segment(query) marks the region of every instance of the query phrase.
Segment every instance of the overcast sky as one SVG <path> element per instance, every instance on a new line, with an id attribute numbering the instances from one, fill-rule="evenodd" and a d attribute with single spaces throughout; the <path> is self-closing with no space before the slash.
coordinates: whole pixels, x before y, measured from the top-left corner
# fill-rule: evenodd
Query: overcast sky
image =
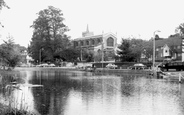
<path id="1" fill-rule="evenodd" d="M 184 23 L 184 19 L 183 0 L 5 0 L 10 9 L 4 8 L 0 13 L 0 20 L 4 27 L 5 28 L 0 28 L 0 43 L 4 39 L 9 35 L 13 36 L 15 42 L 19 44 L 27 47 L 31 39 L 32 34 L 32 30 L 30 27 L 34 21 L 37 17 L 36 13 L 46 8 L 50 5 L 55 7 L 61 9 L 64 15 L 65 20 L 65 24 L 71 29 L 67 34 L 73 39 L 82 36 L 82 32 L 86 30 L 87 23 L 89 27 L 89 30 L 94 32 L 94 34 L 98 34 L 109 32 L 117 33 L 118 41 L 119 43 L 122 37 L 124 38 L 133 36 L 139 38 L 147 40 L 151 38 L 155 30 L 160 30 L 159 36 L 165 38 L 174 33 L 176 28 L 180 23 Z"/>

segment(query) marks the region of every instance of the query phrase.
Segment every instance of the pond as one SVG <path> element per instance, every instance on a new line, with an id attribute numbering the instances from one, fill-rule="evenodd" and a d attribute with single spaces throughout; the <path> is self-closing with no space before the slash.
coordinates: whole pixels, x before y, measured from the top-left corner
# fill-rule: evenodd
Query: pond
<path id="1" fill-rule="evenodd" d="M 11 106 L 15 107 L 19 109 L 25 109 L 28 111 L 35 113 L 39 115 L 123 115 L 121 114 L 128 115 L 180 115 L 184 114 L 184 84 L 180 84 L 176 82 L 167 81 L 162 79 L 152 79 L 146 76 L 134 75 L 123 75 L 97 74 L 88 72 L 76 71 L 49 70 L 45 71 L 31 71 L 23 70 L 20 75 L 24 78 L 25 82 L 24 85 L 20 85 L 20 87 L 16 89 L 12 90 L 9 96 L 11 96 Z M 0 103 L 7 105 L 9 105 L 8 101 L 10 102 L 5 94 L 0 90 Z M 34 85 L 43 87 L 29 87 Z"/>

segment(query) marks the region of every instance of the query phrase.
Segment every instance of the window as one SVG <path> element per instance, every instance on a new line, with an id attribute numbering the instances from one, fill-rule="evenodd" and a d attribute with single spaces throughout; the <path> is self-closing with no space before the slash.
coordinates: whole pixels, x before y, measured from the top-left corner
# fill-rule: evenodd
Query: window
<path id="1" fill-rule="evenodd" d="M 86 44 L 87 45 L 89 45 L 89 41 L 87 39 Z"/>
<path id="2" fill-rule="evenodd" d="M 110 36 L 107 40 L 107 46 L 114 46 L 114 39 L 111 37 Z"/>
<path id="3" fill-rule="evenodd" d="M 97 41 L 97 43 L 100 43 L 100 38 L 98 38 Z"/>
<path id="4" fill-rule="evenodd" d="M 80 42 L 81 46 L 83 46 L 83 41 Z"/>
<path id="5" fill-rule="evenodd" d="M 74 42 L 75 46 L 78 46 L 78 42 Z"/>
<path id="6" fill-rule="evenodd" d="M 166 53 L 169 51 L 165 50 L 165 54 Z"/>
<path id="7" fill-rule="evenodd" d="M 91 40 L 91 44 L 94 45 L 95 43 L 95 41 L 93 40 Z"/>
<path id="8" fill-rule="evenodd" d="M 176 47 L 179 49 L 182 47 L 178 46 Z"/>

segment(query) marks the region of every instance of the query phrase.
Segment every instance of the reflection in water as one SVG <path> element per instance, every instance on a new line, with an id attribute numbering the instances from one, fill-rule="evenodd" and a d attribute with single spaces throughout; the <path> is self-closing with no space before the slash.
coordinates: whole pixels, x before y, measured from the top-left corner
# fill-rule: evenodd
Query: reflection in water
<path id="1" fill-rule="evenodd" d="M 25 110 L 32 111 L 34 110 L 34 104 L 33 106 L 34 102 L 32 93 L 31 88 L 27 87 L 19 87 L 19 89 L 15 89 L 12 93 L 11 96 L 12 94 L 11 99 L 13 101 L 10 101 L 12 105 L 12 107 L 14 107 L 23 110 L 21 109 Z"/>
<path id="2" fill-rule="evenodd" d="M 130 115 L 179 115 L 184 114 L 184 85 L 176 82 L 172 82 L 156 79 L 152 79 L 144 77 L 128 75 L 124 76 L 108 75 L 96 75 L 93 73 L 69 71 L 55 71 L 30 71 L 29 72 L 23 71 L 21 75 L 28 76 L 25 78 L 26 82 L 24 83 L 39 84 L 43 85 L 43 87 L 27 88 L 20 90 L 14 90 L 11 95 L 20 102 L 23 100 L 19 97 L 29 97 L 22 101 L 26 106 L 24 107 L 29 107 L 29 111 L 37 112 L 42 115 L 106 115 L 123 115 L 121 114 Z M 20 104 L 16 105 L 19 106 Z"/>
<path id="3" fill-rule="evenodd" d="M 35 110 L 34 105 L 34 100 L 32 92 L 32 88 L 27 85 L 23 84 L 25 85 L 20 84 L 18 85 L 16 86 L 18 87 L 11 86 L 7 87 L 5 93 L 1 92 L 0 93 L 1 94 L 0 103 L 1 103 L 11 108 L 17 108 L 19 110 L 26 110 L 27 112 L 31 112 L 37 114 L 38 114 L 37 110 Z"/>

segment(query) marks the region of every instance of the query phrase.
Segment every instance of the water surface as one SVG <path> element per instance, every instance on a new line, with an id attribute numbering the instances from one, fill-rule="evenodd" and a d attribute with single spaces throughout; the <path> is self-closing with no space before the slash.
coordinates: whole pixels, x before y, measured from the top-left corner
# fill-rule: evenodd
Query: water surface
<path id="1" fill-rule="evenodd" d="M 21 71 L 21 76 L 24 76 L 26 83 L 24 84 L 43 85 L 43 87 L 29 87 L 23 86 L 18 89 L 13 90 L 11 94 L 12 106 L 15 106 L 20 109 L 21 108 L 27 109 L 29 111 L 42 115 L 184 115 L 184 85 L 177 82 L 173 82 L 160 79 L 151 79 L 145 76 L 131 75 L 132 74 L 126 75 L 98 75 L 90 72 L 72 71 L 29 71 L 25 71 Z M 6 103 L 8 102 L 5 95 L 4 96 L 2 92 L 0 93 L 1 97 L 0 102 Z"/>

